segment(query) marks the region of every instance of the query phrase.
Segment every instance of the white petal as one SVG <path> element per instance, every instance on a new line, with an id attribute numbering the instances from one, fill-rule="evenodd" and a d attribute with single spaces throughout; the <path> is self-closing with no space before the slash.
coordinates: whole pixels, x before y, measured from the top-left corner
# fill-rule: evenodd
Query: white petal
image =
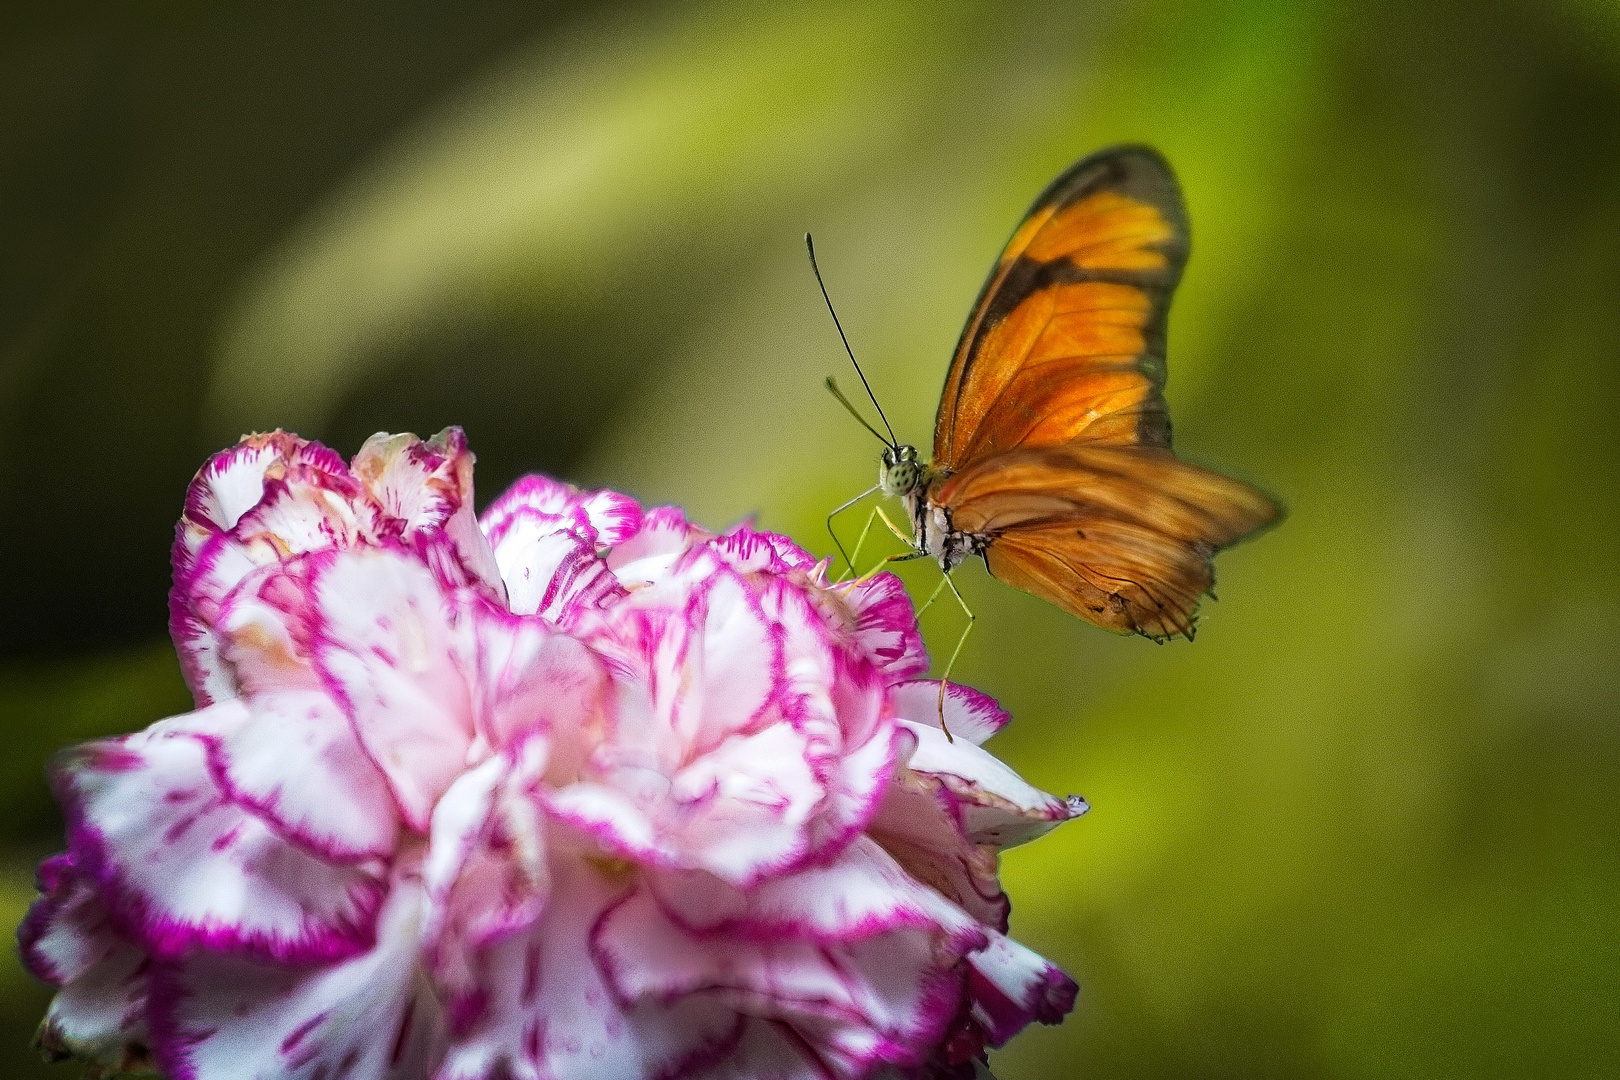
<path id="1" fill-rule="evenodd" d="M 340 475 L 346 470 L 340 457 L 324 447 L 280 430 L 246 437 L 235 446 L 212 456 L 200 469 L 189 486 L 176 545 L 176 570 L 183 568 L 209 536 L 232 529 L 240 518 L 261 500 L 266 473 L 295 465 L 311 465 Z"/>
<path id="2" fill-rule="evenodd" d="M 630 796 L 613 787 L 591 782 L 577 782 L 558 789 L 545 791 L 541 796 L 547 813 L 558 822 L 580 833 L 607 854 L 644 863 L 671 865 L 677 862 L 677 853 L 657 835 L 653 820 Z"/>
<path id="3" fill-rule="evenodd" d="M 303 609 L 307 603 L 302 584 L 273 569 L 236 591 L 227 599 L 216 619 L 216 628 L 221 658 L 244 696 L 277 691 L 308 691 L 321 689 L 321 682 L 309 652 L 309 622 Z M 294 610 L 290 611 L 264 597 L 284 594 Z"/>
<path id="4" fill-rule="evenodd" d="M 608 566 L 626 589 L 636 589 L 666 578 L 677 560 L 695 545 L 709 538 L 711 534 L 688 522 L 678 507 L 659 507 L 644 514 L 636 531 L 611 550 L 607 556 Z"/>
<path id="5" fill-rule="evenodd" d="M 645 891 L 637 891 L 607 913 L 592 934 L 597 957 L 620 1001 L 676 1000 L 691 996 L 713 997 L 748 1015 L 782 1020 L 791 1025 L 838 1076 L 864 1076 L 880 1064 L 922 1065 L 960 1007 L 962 982 L 956 966 L 966 943 L 927 929 L 897 929 L 845 943 L 823 943 L 809 940 L 687 933 L 668 919 Z"/>
<path id="6" fill-rule="evenodd" d="M 507 518 L 494 551 L 494 559 L 506 586 L 511 612 L 521 615 L 538 615 L 553 622 L 567 625 L 578 608 L 595 608 L 622 594 L 617 580 L 597 553 L 593 541 L 571 528 L 572 519 L 520 507 Z"/>
<path id="7" fill-rule="evenodd" d="M 76 978 L 95 963 L 104 947 L 102 938 L 112 928 L 91 881 L 80 871 L 75 856 L 61 852 L 42 861 L 37 874 L 40 895 L 31 906 L 18 931 L 19 953 L 25 968 L 38 979 L 52 986 L 60 986 Z"/>
<path id="8" fill-rule="evenodd" d="M 972 1016 L 985 1030 L 990 1046 L 999 1047 L 1030 1023 L 1057 1024 L 1072 1009 L 1078 989 L 1075 982 L 1054 965 L 1027 948 L 1000 934 L 995 934 L 986 948 L 969 956 L 968 962 L 972 969 L 968 990 L 973 1001 Z"/>
<path id="9" fill-rule="evenodd" d="M 281 477 L 265 480 L 263 499 L 239 520 L 232 533 L 241 543 L 255 549 L 255 561 L 262 565 L 300 553 L 336 547 L 341 548 L 375 537 L 380 529 L 377 509 L 364 495 L 360 484 L 347 475 L 336 475 L 308 466 L 300 466 L 288 469 Z"/>
<path id="10" fill-rule="evenodd" d="M 183 676 L 199 707 L 236 697 L 240 689 L 234 670 L 223 655 L 223 642 L 216 628 L 220 609 L 233 589 L 260 566 L 246 548 L 229 535 L 214 535 L 184 570 L 177 567 L 174 585 L 170 593 L 170 634 L 177 648 Z"/>
<path id="11" fill-rule="evenodd" d="M 477 956 L 499 937 L 530 927 L 543 913 L 549 894 L 544 827 L 527 789 L 537 781 L 545 763 L 544 740 L 532 739 L 526 742 L 516 760 L 504 755 L 486 762 L 454 783 L 435 809 L 424 881 L 429 897 L 423 935 L 426 958 L 452 1016 L 452 1027 L 464 1007 L 478 1005 Z"/>
<path id="12" fill-rule="evenodd" d="M 819 1057 L 801 1034 L 783 1021 L 749 1018 L 734 1048 L 722 1060 L 701 1073 L 702 1080 L 825 1080 L 834 1075 L 831 1066 Z M 871 1080 L 893 1080 L 894 1073 L 878 1071 Z"/>
<path id="13" fill-rule="evenodd" d="M 150 1070 L 150 1036 L 147 1023 L 150 960 L 145 950 L 126 940 L 110 939 L 98 962 L 60 990 L 52 1000 L 35 1041 L 53 1060 L 69 1056 L 104 1067 L 108 1075 Z"/>
<path id="14" fill-rule="evenodd" d="M 675 724 L 689 733 L 690 744 L 699 751 L 748 728 L 761 715 L 777 689 L 782 669 L 781 647 L 758 603 L 737 575 L 728 572 L 714 577 L 703 599 L 700 652 L 687 651 L 687 658 L 698 666 L 687 674 L 692 677 L 695 691 Z"/>
<path id="15" fill-rule="evenodd" d="M 866 831 L 916 879 L 924 881 L 984 925 L 1005 932 L 1011 907 L 998 879 L 998 855 L 994 848 L 974 843 L 961 826 L 957 798 L 945 790 L 937 779 L 904 769 L 890 782 L 878 811 Z"/>
<path id="16" fill-rule="evenodd" d="M 900 579 L 892 573 L 882 573 L 862 583 L 831 586 L 821 592 L 840 598 L 852 611 L 852 632 L 858 647 L 884 670 L 886 681 L 893 683 L 925 674 L 930 663 L 918 625 L 916 613 Z"/>
<path id="17" fill-rule="evenodd" d="M 576 532 L 596 546 L 612 547 L 621 543 L 639 527 L 642 515 L 639 505 L 628 496 L 605 490 L 582 492 L 573 486 L 539 474 L 530 474 L 519 479 L 488 507 L 480 522 L 492 543 L 497 543 L 513 515 L 525 509 L 568 518 L 576 523 Z"/>
<path id="18" fill-rule="evenodd" d="M 593 523 L 581 502 L 581 493 L 571 485 L 540 474 L 528 474 L 518 479 L 489 505 L 480 520 L 480 525 L 492 544 L 498 548 L 504 539 L 504 534 L 516 517 L 529 513 L 566 519 L 574 530 L 594 543 L 599 543 Z"/>
<path id="19" fill-rule="evenodd" d="M 912 770 L 938 779 L 958 802 L 964 828 L 976 842 L 1008 848 L 1034 839 L 1081 812 L 1075 804 L 1035 789 L 994 756 L 963 738 L 950 742 L 938 727 L 903 720 L 899 723 L 916 735 L 918 744 L 908 764 Z"/>
<path id="20" fill-rule="evenodd" d="M 153 1026 L 158 1056 L 172 1080 L 237 1080 L 246 1076 L 289 1080 L 419 1080 L 431 1074 L 442 1056 L 445 1036 L 441 1010 L 417 963 L 421 887 L 399 880 L 380 915 L 376 946 L 358 956 L 316 968 L 273 966 L 233 957 L 196 952 L 163 973 L 153 997 Z"/>
<path id="21" fill-rule="evenodd" d="M 492 747 L 502 748 L 535 731 L 557 733 L 563 738 L 576 737 L 589 722 L 598 721 L 609 708 L 612 691 L 604 667 L 586 645 L 538 619 L 516 617 L 476 602 L 467 614 L 474 640 L 478 677 L 476 682 L 478 731 Z"/>
<path id="22" fill-rule="evenodd" d="M 943 700 L 943 715 L 945 727 L 954 739 L 962 739 L 979 746 L 1002 728 L 1010 718 L 990 696 L 960 684 L 946 682 Z M 941 721 L 941 683 L 937 680 L 912 680 L 891 686 L 890 708 L 896 717 L 916 723 L 939 728 Z"/>
<path id="23" fill-rule="evenodd" d="M 579 493 L 575 504 L 583 510 L 596 533 L 597 542 L 604 547 L 612 547 L 621 543 L 636 531 L 642 519 L 641 506 L 628 496 L 607 489 Z"/>
<path id="24" fill-rule="evenodd" d="M 441 528 L 466 499 L 458 458 L 465 456 L 467 478 L 471 473 L 471 461 L 462 438 L 454 449 L 430 445 L 413 434 L 377 433 L 366 440 L 351 462 L 350 469 L 385 515 L 399 522 L 407 532 L 425 528 Z"/>
<path id="25" fill-rule="evenodd" d="M 976 922 L 938 893 L 912 877 L 870 838 L 858 837 L 831 864 L 809 867 L 766 881 L 749 890 L 739 890 L 708 875 L 696 873 L 657 875 L 651 885 L 666 910 L 688 929 L 700 934 L 735 933 L 758 939 L 801 939 L 819 942 L 848 942 L 903 928 L 925 928 L 949 937 L 963 950 L 979 946 L 988 940 Z"/>
<path id="26" fill-rule="evenodd" d="M 203 738 L 160 724 L 141 734 L 84 745 L 70 752 L 56 768 L 56 793 L 68 812 L 70 847 L 103 883 L 103 898 L 123 924 L 155 953 L 172 956 L 197 946 L 302 962 L 349 955 L 369 945 L 383 886 L 370 871 L 326 862 L 287 841 L 257 817 L 230 800 L 218 789 L 208 767 Z M 205 721 L 218 737 L 246 720 L 246 708 L 240 702 L 226 702 L 184 719 L 195 728 Z"/>
<path id="27" fill-rule="evenodd" d="M 411 434 L 391 435 L 381 432 L 369 438 L 355 457 L 350 468 L 385 515 L 397 524 L 398 534 L 407 539 L 424 532 L 441 532 L 450 540 L 459 562 L 471 578 L 488 586 L 497 600 L 502 596 L 502 584 L 487 540 L 479 529 L 474 511 L 473 458 L 461 428 L 449 427 L 426 442 Z"/>
<path id="28" fill-rule="evenodd" d="M 809 755 L 828 791 L 811 825 L 811 849 L 817 851 L 845 843 L 871 819 L 897 763 L 896 727 L 883 711 L 884 695 L 880 669 L 855 656 L 837 640 L 804 590 L 780 579 L 770 582 L 763 592 L 763 606 L 784 638 L 786 686 L 781 696 L 785 713 L 809 741 Z"/>
<path id="29" fill-rule="evenodd" d="M 748 573 L 764 572 L 785 573 L 795 570 L 808 571 L 815 566 L 816 560 L 786 536 L 754 528 L 751 522 L 745 522 L 710 540 L 707 546 L 720 555 L 723 561 L 739 572 Z"/>
<path id="30" fill-rule="evenodd" d="M 408 824 L 425 833 L 433 805 L 465 767 L 474 732 L 471 700 L 463 672 L 465 648 L 440 584 L 421 563 L 389 550 L 366 550 L 342 554 L 314 582 L 325 641 L 318 654 L 319 663 L 343 697 L 362 745 L 387 777 Z"/>
<path id="31" fill-rule="evenodd" d="M 248 700 L 250 716 L 246 723 L 213 743 L 210 756 L 231 797 L 269 819 L 281 833 L 334 863 L 390 856 L 398 842 L 399 814 L 385 779 L 361 748 L 345 715 L 323 690 L 258 695 Z"/>
<path id="32" fill-rule="evenodd" d="M 734 1044 L 740 1025 L 732 1010 L 698 997 L 666 1006 L 651 1002 L 628 1008 L 615 1001 L 588 949 L 590 934 L 605 908 L 623 892 L 622 880 L 571 857 L 554 865 L 553 899 L 543 919 L 531 931 L 506 938 L 487 951 L 484 970 L 485 1006 L 469 1028 L 454 1040 L 438 1080 L 637 1080 L 688 1075 L 691 1067 L 714 1058 Z"/>
<path id="33" fill-rule="evenodd" d="M 748 885 L 800 862 L 808 853 L 808 820 L 822 801 L 825 790 L 807 759 L 807 744 L 801 733 L 784 723 L 776 723 L 753 735 L 734 736 L 675 775 L 669 796 L 652 811 L 661 833 L 680 849 L 684 866 L 700 867 L 738 885 Z"/>
<path id="34" fill-rule="evenodd" d="M 118 932 L 90 882 L 74 866 L 71 856 L 56 856 L 41 867 L 41 887 L 45 894 L 36 902 L 18 933 L 24 964 L 38 977 L 59 987 L 36 1037 L 36 1046 L 53 1059 L 75 1057 L 105 1068 L 109 1072 L 138 1071 L 150 1066 L 147 1014 L 149 956 L 145 950 Z"/>
<path id="35" fill-rule="evenodd" d="M 178 565 L 170 598 L 171 632 L 178 647 L 188 683 L 201 704 L 236 696 L 239 691 L 238 678 L 221 650 L 221 612 L 234 591 L 261 568 L 277 566 L 301 553 L 351 546 L 374 537 L 379 520 L 375 508 L 348 473 L 332 473 L 308 464 L 275 469 L 262 480 L 262 498 L 239 518 L 229 532 L 214 532 L 183 567 Z"/>

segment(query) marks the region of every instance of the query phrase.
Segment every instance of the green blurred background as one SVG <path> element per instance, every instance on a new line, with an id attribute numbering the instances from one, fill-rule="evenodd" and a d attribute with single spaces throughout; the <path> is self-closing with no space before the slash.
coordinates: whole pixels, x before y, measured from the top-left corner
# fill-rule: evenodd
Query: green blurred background
<path id="1" fill-rule="evenodd" d="M 0 854 L 0 914 L 12 925 L 31 896 L 31 863 L 60 840 L 41 765 L 64 742 L 134 728 L 188 706 L 165 633 L 168 541 L 190 473 L 244 430 L 284 425 L 350 453 L 374 430 L 469 429 L 484 499 L 535 468 L 681 505 L 716 527 L 750 514 L 824 552 L 823 514 L 873 480 L 876 446 L 821 389 L 824 374 L 850 376 L 801 252 L 809 228 L 846 327 L 902 437 L 926 446 L 945 362 L 984 272 L 1034 193 L 1076 156 L 1118 140 L 1156 143 L 1180 171 L 1194 223 L 1195 249 L 1172 319 L 1169 393 L 1181 453 L 1263 484 L 1291 508 L 1284 528 L 1220 557 L 1221 588 L 1195 645 L 1115 638 L 967 569 L 962 588 L 982 616 L 959 669 L 1016 715 L 994 748 L 1043 788 L 1088 795 L 1093 815 L 1004 860 L 1017 934 L 1081 979 L 1080 1006 L 1062 1028 L 1030 1031 L 993 1060 L 1002 1079 L 1620 1076 L 1620 481 L 1620 5 L 1604 1 L 1109 0 L 1069 4 L 211 2 L 19 3 L 0 14 L 0 553 Z M 26 1044 L 47 997 L 11 961 L 0 970 L 0 1067 L 7 1076 L 72 1076 L 37 1064 Z M 925 621 L 935 652 L 949 651 L 961 619 L 942 609 Z"/>

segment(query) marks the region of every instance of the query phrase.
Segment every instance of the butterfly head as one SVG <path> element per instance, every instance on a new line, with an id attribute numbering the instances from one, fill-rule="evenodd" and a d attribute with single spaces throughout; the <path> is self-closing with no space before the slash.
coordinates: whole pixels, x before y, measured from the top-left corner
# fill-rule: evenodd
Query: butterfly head
<path id="1" fill-rule="evenodd" d="M 924 470 L 915 447 L 903 443 L 884 448 L 878 481 L 885 495 L 903 497 L 914 492 L 923 482 Z"/>

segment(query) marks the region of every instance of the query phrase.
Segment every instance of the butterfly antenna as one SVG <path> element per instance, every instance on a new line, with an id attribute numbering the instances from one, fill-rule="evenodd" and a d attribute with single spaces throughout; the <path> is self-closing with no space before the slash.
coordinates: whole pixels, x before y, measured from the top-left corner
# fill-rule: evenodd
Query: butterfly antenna
<path id="1" fill-rule="evenodd" d="M 860 414 L 837 385 L 835 380 L 832 376 L 828 376 L 825 383 L 827 388 L 860 424 L 886 445 L 890 445 L 887 439 Z"/>
<path id="2" fill-rule="evenodd" d="M 807 232 L 805 238 L 810 264 L 842 342 L 880 418 L 889 434 L 886 443 L 892 447 L 899 447 L 898 441 L 871 387 L 852 350 L 831 302 L 817 264 L 811 234 Z M 854 409 L 828 378 L 829 389 L 854 413 Z M 868 423 L 868 429 L 878 433 Z"/>

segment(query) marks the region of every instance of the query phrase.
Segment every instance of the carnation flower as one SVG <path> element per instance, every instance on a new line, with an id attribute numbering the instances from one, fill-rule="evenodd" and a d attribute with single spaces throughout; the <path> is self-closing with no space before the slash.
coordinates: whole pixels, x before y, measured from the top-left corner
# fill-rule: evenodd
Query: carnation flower
<path id="1" fill-rule="evenodd" d="M 943 719 L 910 602 L 894 576 L 833 586 L 826 567 L 783 537 L 741 526 L 718 536 L 665 509 L 531 475 L 474 519 L 471 455 L 458 428 L 430 440 L 376 435 L 348 465 L 328 449 L 281 432 L 252 436 L 207 462 L 191 486 L 175 543 L 171 625 L 197 711 L 64 752 L 50 773 L 67 821 L 67 852 L 47 860 L 19 941 L 30 971 L 59 988 L 38 1038 L 48 1054 L 85 1058 L 97 1074 L 154 1068 L 177 1080 L 296 1077 L 300 1080 L 648 1080 L 974 1076 L 986 1053 L 1032 1021 L 1056 1022 L 1072 1007 L 1076 986 L 1062 971 L 1006 937 L 1009 904 L 997 880 L 997 851 L 1036 837 L 1085 808 L 1034 789 L 978 745 L 1008 719 L 989 697 L 947 685 Z"/>

